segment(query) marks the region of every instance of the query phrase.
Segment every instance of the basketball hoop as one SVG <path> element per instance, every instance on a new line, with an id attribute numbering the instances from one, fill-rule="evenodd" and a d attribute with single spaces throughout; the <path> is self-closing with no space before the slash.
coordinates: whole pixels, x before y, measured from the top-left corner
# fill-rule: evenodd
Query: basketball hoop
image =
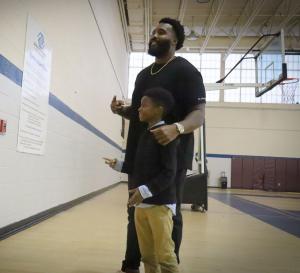
<path id="1" fill-rule="evenodd" d="M 280 83 L 278 84 L 281 86 L 282 94 L 282 103 L 291 104 L 295 103 L 295 92 L 297 88 L 299 80 L 298 78 L 287 78 L 287 79 L 283 81 Z"/>

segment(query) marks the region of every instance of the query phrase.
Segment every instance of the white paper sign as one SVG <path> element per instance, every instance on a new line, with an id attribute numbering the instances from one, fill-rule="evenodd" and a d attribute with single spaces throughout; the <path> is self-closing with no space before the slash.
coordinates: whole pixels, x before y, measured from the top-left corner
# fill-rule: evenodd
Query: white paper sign
<path id="1" fill-rule="evenodd" d="M 22 93 L 20 112 L 19 129 L 17 151 L 35 154 L 43 154 L 45 149 L 47 130 L 48 108 L 49 95 L 51 72 L 51 51 L 49 48 L 45 35 L 33 19 L 29 15 L 27 25 L 26 43 L 23 74 L 22 87 Z"/>

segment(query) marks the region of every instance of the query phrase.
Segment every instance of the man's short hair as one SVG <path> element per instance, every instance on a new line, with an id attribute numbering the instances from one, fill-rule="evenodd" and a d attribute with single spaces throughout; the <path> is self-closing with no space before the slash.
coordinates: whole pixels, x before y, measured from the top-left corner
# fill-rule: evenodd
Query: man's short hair
<path id="1" fill-rule="evenodd" d="M 178 50 L 181 48 L 182 48 L 184 41 L 185 37 L 183 24 L 182 26 L 179 20 L 178 22 L 178 20 L 166 17 L 167 18 L 163 18 L 158 22 L 160 23 L 164 23 L 172 25 L 172 26 L 177 38 L 176 50 Z"/>
<path id="2" fill-rule="evenodd" d="M 147 89 L 144 94 L 144 96 L 146 96 L 150 98 L 156 105 L 163 107 L 163 117 L 169 113 L 171 111 L 175 104 L 175 101 L 171 93 L 167 90 L 161 87 L 156 87 L 148 89 Z"/>

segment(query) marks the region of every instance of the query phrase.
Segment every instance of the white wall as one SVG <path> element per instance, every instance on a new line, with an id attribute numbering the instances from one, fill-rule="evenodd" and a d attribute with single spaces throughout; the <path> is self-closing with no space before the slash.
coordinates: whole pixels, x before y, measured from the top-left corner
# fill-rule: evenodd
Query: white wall
<path id="1" fill-rule="evenodd" d="M 261 156 L 288 157 L 300 158 L 300 105 L 248 104 L 242 104 L 226 103 L 222 104 L 212 103 L 208 103 L 206 114 L 207 136 L 207 153 L 216 154 L 246 155 Z"/>
<path id="2" fill-rule="evenodd" d="M 300 158 L 300 105 L 254 104 L 222 103 L 207 103 L 206 112 L 206 137 L 208 160 L 208 167 L 210 172 L 209 185 L 216 186 L 216 178 L 220 176 L 220 171 L 226 170 L 230 186 L 231 155 L 254 156 L 277 157 Z"/>
<path id="3" fill-rule="evenodd" d="M 110 53 L 110 56 L 116 70 L 120 84 L 124 92 L 124 97 L 127 98 L 128 81 L 129 73 L 128 71 L 129 67 L 129 55 L 126 51 L 124 45 L 124 35 L 123 30 L 121 27 L 120 20 L 118 20 L 120 16 L 119 14 L 117 0 L 113 1 L 109 0 L 92 0 L 91 4 L 96 16 L 99 27 L 100 27 L 102 36 L 104 37 L 106 46 Z M 118 89 L 114 90 L 116 95 L 119 95 Z"/>
<path id="4" fill-rule="evenodd" d="M 34 1 L 0 0 L 0 53 L 19 69 L 23 68 L 27 15 L 30 14 L 41 27 L 48 38 L 53 51 L 51 93 L 111 140 L 121 147 L 122 139 L 120 135 L 121 125 L 120 118 L 112 114 L 109 107 L 113 94 L 120 96 L 127 93 L 128 67 L 128 54 L 126 50 L 119 11 L 116 1 L 91 1 L 100 29 L 100 33 L 88 1 L 77 0 L 73 1 Z M 120 157 L 121 150 L 110 144 L 51 106 L 49 106 L 49 114 L 46 151 L 44 155 L 39 156 L 16 152 L 17 136 L 21 91 L 21 87 L 0 73 L 0 118 L 7 120 L 7 134 L 0 136 L 0 228 L 55 206 L 69 201 L 119 181 L 121 176 L 105 166 L 101 157 L 105 156 Z"/>

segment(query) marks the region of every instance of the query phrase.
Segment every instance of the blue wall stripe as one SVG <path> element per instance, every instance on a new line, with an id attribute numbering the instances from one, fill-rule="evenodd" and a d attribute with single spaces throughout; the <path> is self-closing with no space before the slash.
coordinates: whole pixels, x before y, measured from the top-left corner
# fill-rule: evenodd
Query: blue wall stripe
<path id="1" fill-rule="evenodd" d="M 49 104 L 69 118 L 76 122 L 105 141 L 121 151 L 122 151 L 122 148 L 116 143 L 96 128 L 90 123 L 85 119 L 77 113 L 73 111 L 70 107 L 65 104 L 54 95 L 50 92 L 49 99 Z"/>
<path id="2" fill-rule="evenodd" d="M 232 155 L 220 154 L 213 154 L 207 153 L 206 155 L 207 157 L 216 158 L 232 158 Z"/>
<path id="3" fill-rule="evenodd" d="M 2 74 L 18 85 L 21 86 L 22 84 L 22 76 L 23 74 L 21 70 L 13 64 L 7 59 L 2 55 L 0 53 L 0 73 Z"/>
<path id="4" fill-rule="evenodd" d="M 71 119 L 99 137 L 114 147 L 121 151 L 123 151 L 121 146 L 120 146 L 103 133 L 96 128 L 90 123 L 85 119 L 60 100 L 54 95 L 51 92 L 49 95 L 49 105 L 50 105 Z M 23 72 L 2 55 L 0 53 L 0 74 L 5 76 L 18 85 L 22 87 L 22 78 Z"/>

